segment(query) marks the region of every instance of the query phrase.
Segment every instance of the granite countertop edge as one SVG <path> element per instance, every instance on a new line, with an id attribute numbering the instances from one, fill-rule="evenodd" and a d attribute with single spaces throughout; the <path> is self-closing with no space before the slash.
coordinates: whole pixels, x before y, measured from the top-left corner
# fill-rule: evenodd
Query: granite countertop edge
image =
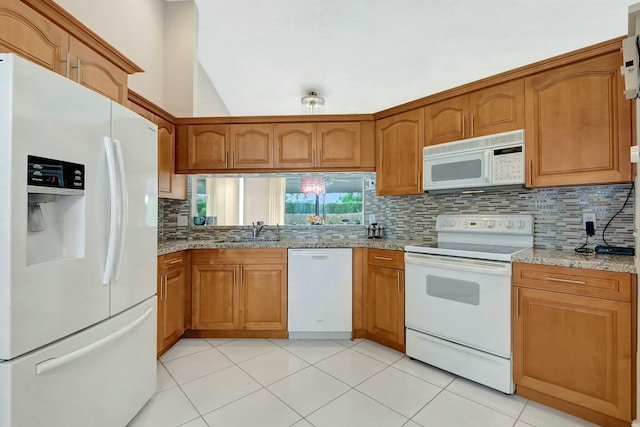
<path id="1" fill-rule="evenodd" d="M 301 249 L 310 248 L 352 248 L 357 247 L 396 250 L 404 251 L 405 245 L 430 243 L 431 242 L 395 239 L 288 239 L 277 241 L 233 242 L 223 242 L 212 240 L 196 240 L 190 241 L 182 240 L 158 242 L 158 256 L 186 250 L 197 249 L 248 249 L 271 248 Z M 618 255 L 594 254 L 582 254 L 564 250 L 532 248 L 519 252 L 512 256 L 512 261 L 516 262 L 608 271 L 628 273 L 637 273 L 634 257 Z"/>
<path id="2" fill-rule="evenodd" d="M 636 273 L 635 259 L 631 256 L 619 255 L 595 254 L 583 254 L 570 251 L 532 248 L 519 252 L 512 256 L 512 261 L 516 262 L 547 265 L 606 271 L 628 273 Z"/>
<path id="3" fill-rule="evenodd" d="M 196 249 L 245 249 L 268 248 L 302 249 L 309 248 L 348 248 L 361 247 L 394 250 L 399 250 L 403 251 L 405 245 L 420 243 L 426 243 L 422 240 L 418 242 L 410 240 L 388 239 L 321 239 L 317 240 L 313 239 L 284 239 L 278 241 L 228 242 L 198 240 L 188 241 L 182 240 L 158 242 L 158 255 L 165 255 L 185 250 Z"/>

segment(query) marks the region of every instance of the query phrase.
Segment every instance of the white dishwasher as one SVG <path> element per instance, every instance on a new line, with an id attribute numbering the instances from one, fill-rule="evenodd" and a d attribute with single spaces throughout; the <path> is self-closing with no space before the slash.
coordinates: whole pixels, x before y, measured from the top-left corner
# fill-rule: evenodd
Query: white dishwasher
<path id="1" fill-rule="evenodd" d="M 344 339 L 350 339 L 352 331 L 352 250 L 348 248 L 336 249 L 288 249 L 288 322 L 289 338 Z"/>

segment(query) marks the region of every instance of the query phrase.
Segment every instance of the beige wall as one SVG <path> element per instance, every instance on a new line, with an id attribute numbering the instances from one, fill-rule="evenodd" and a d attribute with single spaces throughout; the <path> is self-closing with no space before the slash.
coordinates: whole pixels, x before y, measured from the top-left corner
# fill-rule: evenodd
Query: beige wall
<path id="1" fill-rule="evenodd" d="M 193 1 L 135 0 L 55 0 L 58 4 L 143 69 L 145 73 L 139 73 L 129 76 L 129 88 L 176 116 L 211 115 L 229 115 L 228 111 L 208 77 L 197 63 L 197 7 Z"/>
<path id="2" fill-rule="evenodd" d="M 163 45 L 164 23 L 164 0 L 158 0 L 54 0 L 62 7 L 134 62 L 146 72 L 129 76 L 129 87 L 158 105 L 164 106 L 164 70 L 165 50 Z"/>

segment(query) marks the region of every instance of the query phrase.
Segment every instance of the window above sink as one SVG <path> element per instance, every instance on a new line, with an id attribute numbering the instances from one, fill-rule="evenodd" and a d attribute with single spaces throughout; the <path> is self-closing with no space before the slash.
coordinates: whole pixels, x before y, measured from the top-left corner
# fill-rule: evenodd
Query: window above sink
<path id="1" fill-rule="evenodd" d="M 363 198 L 364 182 L 372 173 L 308 173 L 229 175 L 191 175 L 192 198 L 191 203 L 193 216 L 213 217 L 213 225 L 225 225 L 229 226 L 248 225 L 258 221 L 271 225 L 317 225 L 321 224 L 334 225 L 354 225 L 363 224 Z M 314 190 L 320 194 L 302 192 L 301 181 L 306 177 L 320 178 L 324 184 L 324 191 Z"/>

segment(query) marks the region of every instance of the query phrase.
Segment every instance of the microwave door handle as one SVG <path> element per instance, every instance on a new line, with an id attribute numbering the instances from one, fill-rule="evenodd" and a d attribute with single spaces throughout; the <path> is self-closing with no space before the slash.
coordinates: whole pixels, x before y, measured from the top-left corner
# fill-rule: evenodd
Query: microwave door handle
<path id="1" fill-rule="evenodd" d="M 492 149 L 487 149 L 484 153 L 484 161 L 485 171 L 484 178 L 483 178 L 485 183 L 489 184 L 491 183 L 492 169 Z"/>

